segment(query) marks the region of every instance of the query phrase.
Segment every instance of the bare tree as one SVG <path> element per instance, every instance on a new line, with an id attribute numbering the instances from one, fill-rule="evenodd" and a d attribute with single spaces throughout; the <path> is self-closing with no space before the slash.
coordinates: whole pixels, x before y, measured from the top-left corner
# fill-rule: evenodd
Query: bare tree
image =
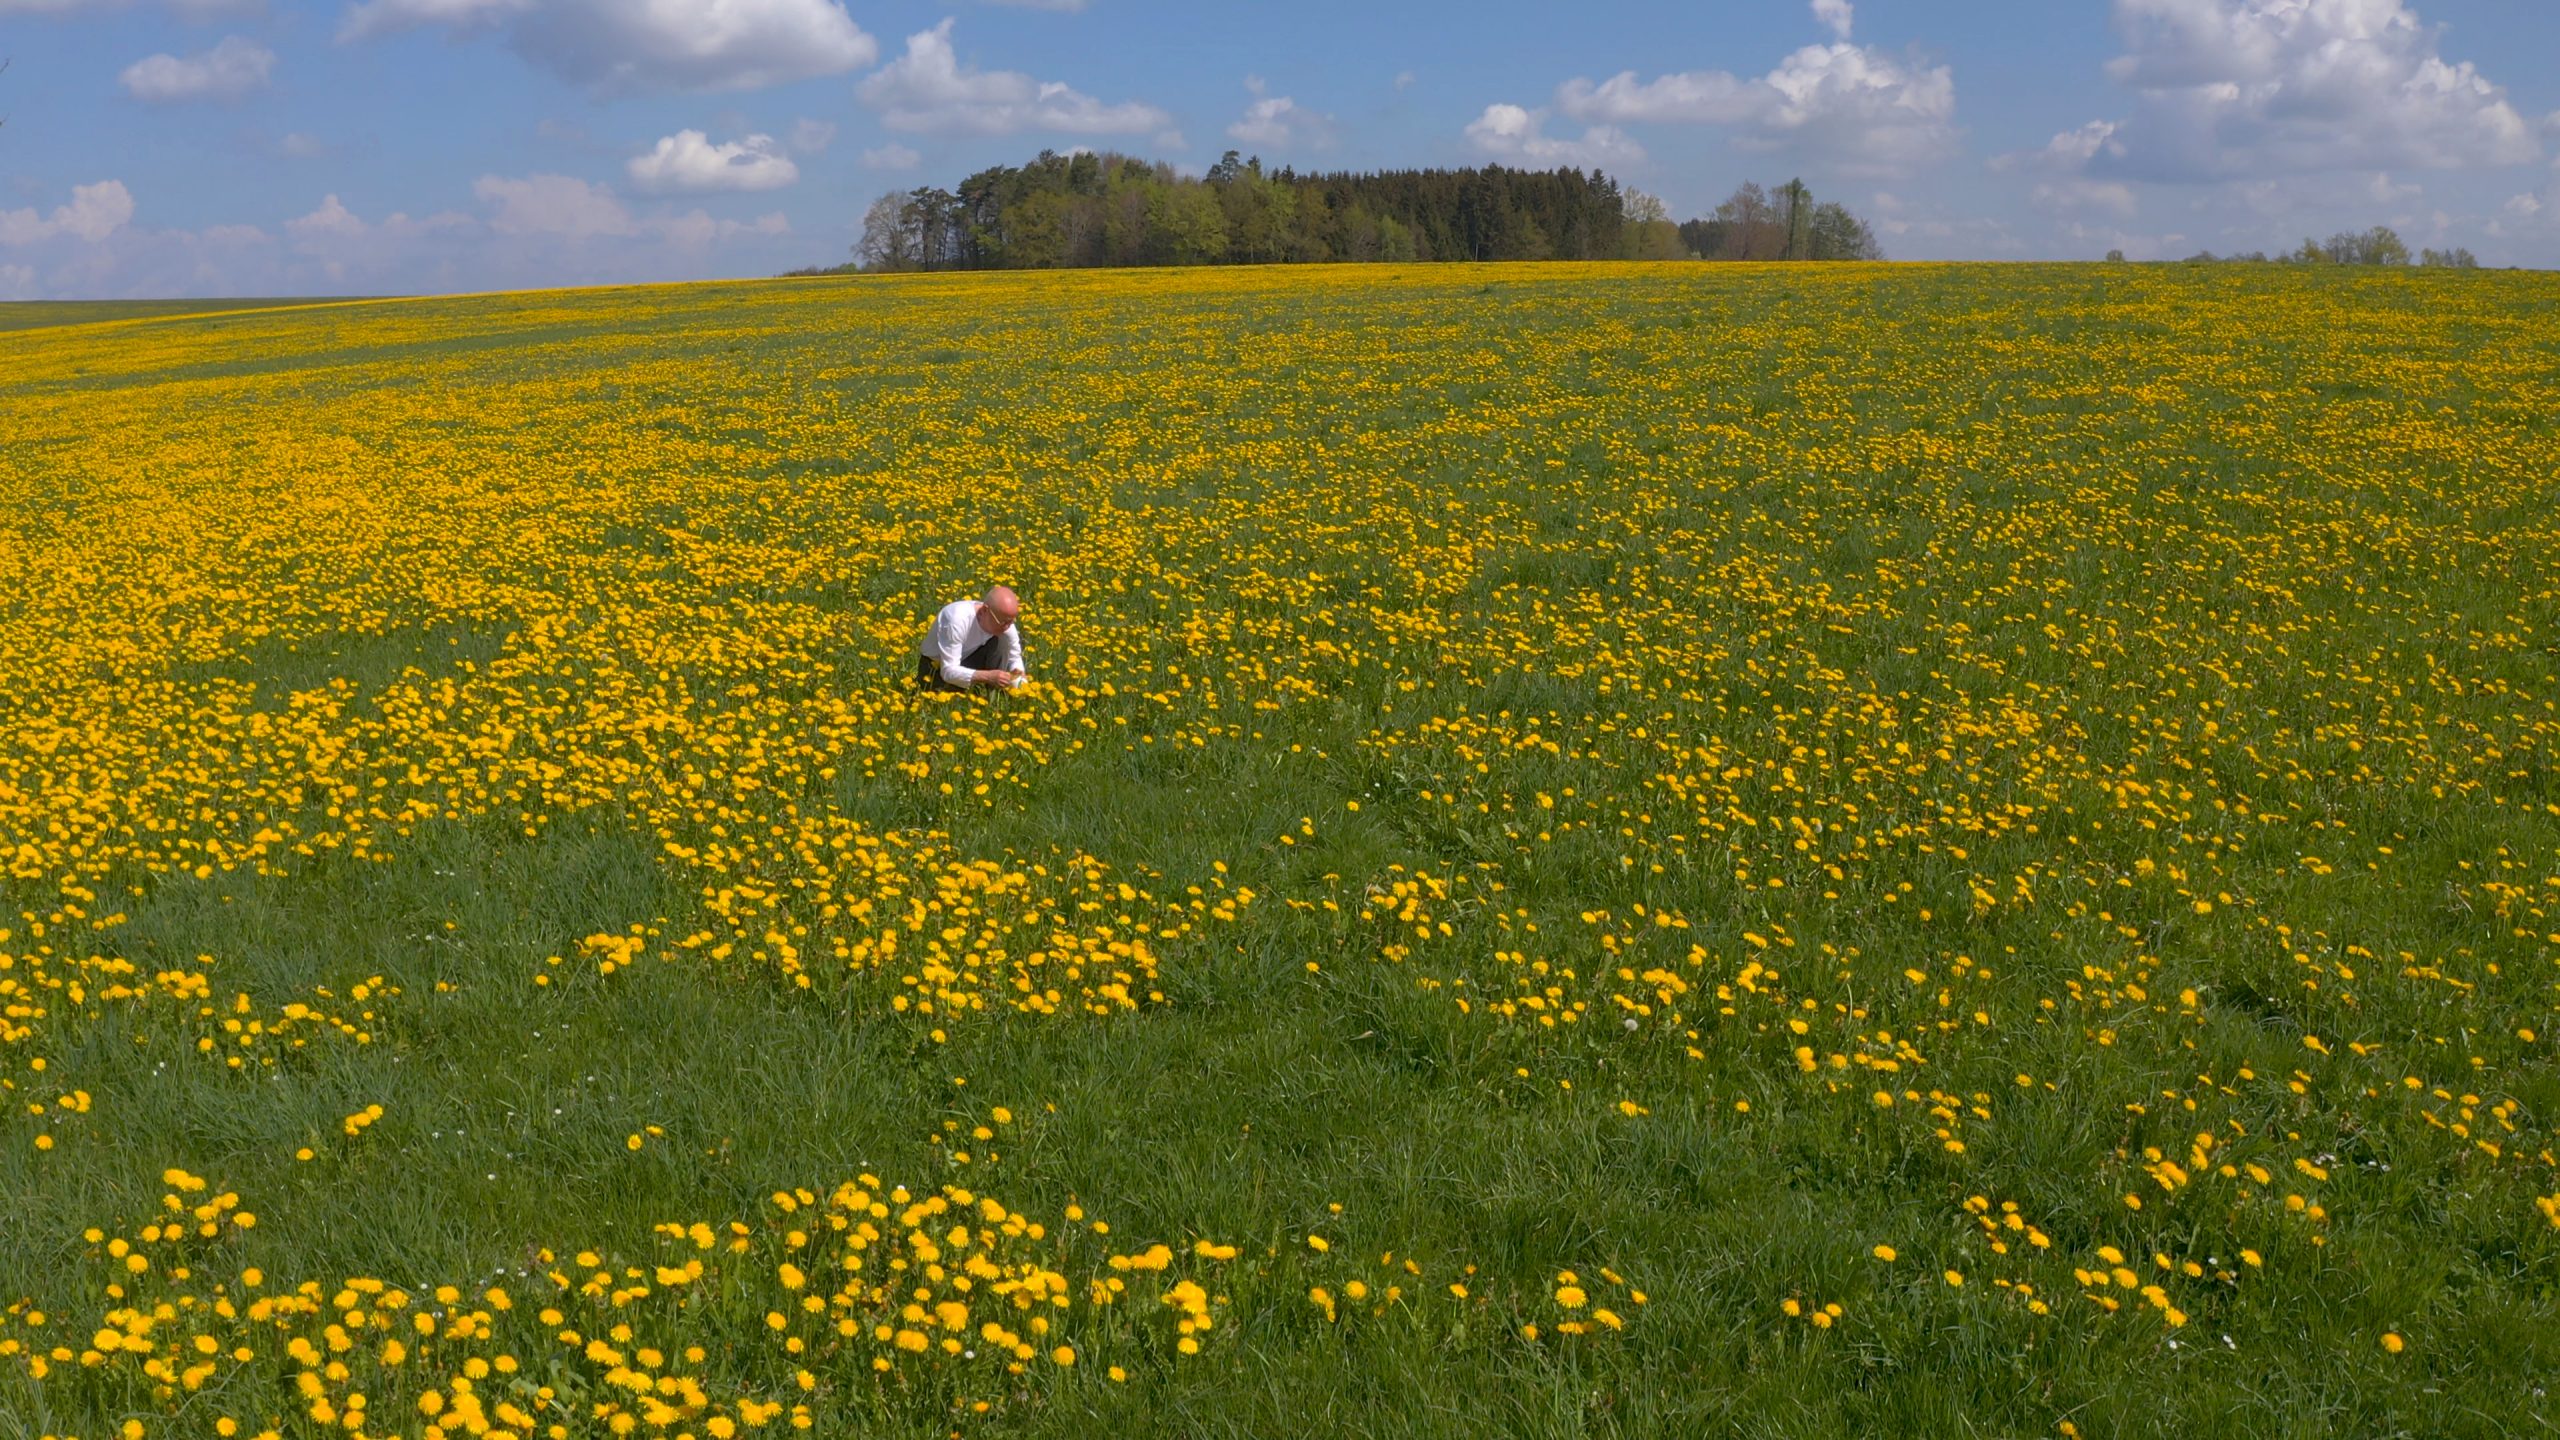
<path id="1" fill-rule="evenodd" d="M 1722 258 L 1743 261 L 1777 259 L 1785 238 L 1778 213 L 1767 192 L 1758 183 L 1745 183 L 1715 210 L 1713 219 L 1722 225 Z"/>
<path id="2" fill-rule="evenodd" d="M 907 195 L 892 191 L 875 200 L 866 213 L 863 232 L 856 248 L 856 259 L 864 270 L 877 272 L 915 269 L 919 260 L 906 219 Z"/>

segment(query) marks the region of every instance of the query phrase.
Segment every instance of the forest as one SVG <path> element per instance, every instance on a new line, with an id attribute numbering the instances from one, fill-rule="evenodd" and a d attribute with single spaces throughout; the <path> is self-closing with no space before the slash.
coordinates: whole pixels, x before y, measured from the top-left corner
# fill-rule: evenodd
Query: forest
<path id="1" fill-rule="evenodd" d="M 1166 164 L 1118 154 L 1044 151 L 1027 165 L 987 167 L 949 189 L 929 186 L 883 194 L 868 209 L 853 263 L 831 270 L 896 271 L 1279 263 L 1653 259 L 1776 260 L 1881 259 L 1883 254 L 1867 225 L 1838 203 L 1817 203 L 1800 180 L 1773 188 L 1745 183 L 1709 216 L 1676 223 L 1659 199 L 1595 170 L 1528 171 L 1503 167 L 1304 173 L 1228 152 L 1200 177 L 1183 176 Z"/>

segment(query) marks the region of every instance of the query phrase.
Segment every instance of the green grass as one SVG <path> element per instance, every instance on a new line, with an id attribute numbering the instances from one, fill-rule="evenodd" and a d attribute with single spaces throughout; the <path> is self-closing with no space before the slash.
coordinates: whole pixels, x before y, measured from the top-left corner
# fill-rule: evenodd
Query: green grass
<path id="1" fill-rule="evenodd" d="M 227 312 L 344 303 L 344 297 L 319 298 L 222 298 L 108 301 L 30 301 L 0 302 L 0 333 L 126 321 L 198 316 Z"/>
<path id="2" fill-rule="evenodd" d="M 2560 391 L 2545 278 L 1982 266 L 1779 272 L 1525 268 L 1501 271 L 825 281 L 429 302 L 155 325 L 149 351 L 66 331 L 0 405 L 28 438 L 0 560 L 28 584 L 0 637 L 17 677 L 0 853 L 61 844 L 17 795 L 101 792 L 125 814 L 222 835 L 519 775 L 456 740 L 507 733 L 491 755 L 632 759 L 573 803 L 509 791 L 323 854 L 194 875 L 117 861 L 75 918 L 58 869 L 18 876 L 8 911 L 154 972 L 202 970 L 215 1000 L 320 1001 L 355 1024 L 231 1071 L 196 1049 L 216 1017 L 169 1001 L 68 1000 L 0 1054 L 18 1103 L 81 1087 L 94 1103 L 0 1131 L 0 1298 L 41 1304 L 75 1348 L 108 1309 L 92 1227 L 148 1222 L 176 1165 L 259 1212 L 207 1272 L 544 1288 L 539 1248 L 663 1258 L 655 1224 L 755 1220 L 777 1187 L 958 1182 L 1046 1218 L 1081 1203 L 1129 1247 L 1206 1236 L 1239 1246 L 1204 1353 L 1175 1358 L 1156 1311 L 1097 1320 L 1077 1369 L 991 1383 L 825 1369 L 817 1434 L 1454 1436 L 2535 1434 L 2560 1420 L 2560 1227 L 2551 1222 L 2560 946 L 2559 431 L 2529 399 Z M 1075 1016 L 901 1014 L 895 975 L 710 961 L 675 936 L 866 933 L 793 893 L 733 928 L 707 893 L 737 884 L 667 850 L 715 835 L 802 877 L 761 826 L 816 817 L 1021 868 L 1089 854 L 1158 896 L 1243 884 L 1255 904 L 1162 947 L 1161 1004 Z M 0 1437 L 192 1431 L 217 1406 L 312 1432 L 272 1354 L 190 1403 L 113 1363 L 37 1379 L 0 1354 Z M 1023 588 L 1038 691 L 928 703 L 894 689 L 925 613 L 995 572 Z M 733 1391 L 799 1399 L 748 1290 L 643 1317 Z M 1612 1267 L 1649 1295 L 1623 1332 L 1560 1340 L 1554 1275 Z M 1306 1298 L 1394 1252 L 1426 1266 L 1412 1304 L 1327 1326 Z M 1363 893 L 1425 872 L 1446 934 L 1359 913 Z M 2202 1130 L 2273 1182 L 2153 1180 Z M 1551 962 L 1572 1023 L 1496 1013 L 1526 973 L 1509 951 Z M 636 921 L 661 933 L 630 970 L 548 962 Z M 2112 1244 L 2189 1319 L 2074 1274 Z M 156 464 L 85 446 L 100 411 L 128 416 Z M 2031 1223 L 1989 1249 L 1973 1196 Z M 398 1380 L 380 1403 L 394 1433 L 420 1425 Z M 290 725 L 353 747 L 321 767 Z M 647 701 L 697 728 L 625 723 Z M 1841 1303 L 1824 1331 L 1779 1308 Z"/>

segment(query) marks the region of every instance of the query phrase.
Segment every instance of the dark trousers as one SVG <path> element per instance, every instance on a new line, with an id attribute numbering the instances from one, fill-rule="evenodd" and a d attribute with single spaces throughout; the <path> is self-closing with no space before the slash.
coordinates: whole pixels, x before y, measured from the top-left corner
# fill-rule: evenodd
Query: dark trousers
<path id="1" fill-rule="evenodd" d="M 1003 636 L 993 636 L 965 655 L 960 662 L 962 667 L 973 671 L 1004 668 L 1006 653 Z M 919 654 L 916 678 L 921 687 L 949 690 L 967 688 L 951 686 L 941 677 L 939 656 Z"/>

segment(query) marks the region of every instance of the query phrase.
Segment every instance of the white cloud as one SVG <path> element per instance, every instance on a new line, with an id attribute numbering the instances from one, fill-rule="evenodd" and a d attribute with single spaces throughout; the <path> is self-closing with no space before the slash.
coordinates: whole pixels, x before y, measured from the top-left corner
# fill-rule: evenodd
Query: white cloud
<path id="1" fill-rule="evenodd" d="M 863 150 L 859 158 L 864 168 L 897 171 L 915 169 L 923 161 L 920 153 L 909 147 L 893 142 Z"/>
<path id="2" fill-rule="evenodd" d="M 2532 126 L 2471 62 L 2448 63 L 2439 53 L 2439 35 L 2400 0 L 2115 0 L 2115 14 L 2127 51 L 2107 63 L 2107 75 L 2136 93 L 2131 117 L 2112 125 L 2080 166 L 2097 178 L 2181 182 L 2221 181 L 2384 167 L 2425 170 L 2507 165 L 2531 160 L 2541 152 Z M 2058 136 L 2047 161 L 2068 161 Z"/>
<path id="3" fill-rule="evenodd" d="M 903 56 L 862 80 L 856 95 L 893 129 L 915 132 L 1002 135 L 1028 130 L 1084 134 L 1131 134 L 1162 130 L 1172 119 L 1166 112 L 1140 101 L 1107 104 L 1058 82 L 1040 82 L 1021 72 L 980 70 L 960 64 L 950 40 L 953 21 L 947 18 L 934 28 L 909 36 Z"/>
<path id="4" fill-rule="evenodd" d="M 232 35 L 202 54 L 180 57 L 164 53 L 152 55 L 127 67 L 119 78 L 125 90 L 135 98 L 156 103 L 237 99 L 267 86 L 277 57 L 271 51 L 244 38 Z"/>
<path id="5" fill-rule="evenodd" d="M 2117 122 L 2098 120 L 2056 135 L 2042 149 L 1997 156 L 1990 163 L 1992 169 L 2005 170 L 2022 167 L 2058 172 L 2076 172 L 2088 167 L 2098 155 L 2122 156 L 2123 146 L 2114 139 L 2118 127 Z"/>
<path id="6" fill-rule="evenodd" d="M 1496 159 L 1539 167 L 1597 168 L 1606 165 L 1627 166 L 1641 163 L 1646 157 L 1641 145 L 1613 126 L 1590 126 L 1579 139 L 1569 140 L 1545 135 L 1543 127 L 1548 114 L 1544 109 L 1530 110 L 1510 103 L 1491 104 L 1464 129 L 1467 137 L 1480 150 Z"/>
<path id="7" fill-rule="evenodd" d="M 367 0 L 350 8 L 342 18 L 337 35 L 342 43 L 398 30 L 436 26 L 461 27 L 494 23 L 518 16 L 530 10 L 535 0 Z"/>
<path id="8" fill-rule="evenodd" d="M 688 129 L 659 140 L 652 151 L 628 161 L 627 173 L 644 190 L 661 193 L 701 193 L 772 190 L 794 184 L 800 172 L 769 135 L 752 134 L 739 141 L 713 145 L 703 131 Z"/>
<path id="9" fill-rule="evenodd" d="M 854 23 L 839 0 L 367 0 L 346 12 L 338 35 L 347 41 L 402 29 L 437 26 L 461 29 L 503 25 L 517 51 L 563 77 L 601 92 L 746 90 L 852 71 L 878 59 L 878 43 Z"/>
<path id="10" fill-rule="evenodd" d="M 746 222 L 716 219 L 699 209 L 671 215 L 637 216 L 607 187 L 566 175 L 538 174 L 515 178 L 486 175 L 475 182 L 474 193 L 491 211 L 487 228 L 499 236 L 563 243 L 579 248 L 599 239 L 656 240 L 681 251 L 698 254 L 713 244 L 743 237 L 774 237 L 790 234 L 788 217 L 776 211 Z"/>
<path id="11" fill-rule="evenodd" d="M 828 149 L 837 135 L 838 127 L 835 123 L 806 118 L 795 121 L 789 147 L 802 155 L 817 155 Z"/>
<path id="12" fill-rule="evenodd" d="M 267 0 L 164 0 L 165 5 L 183 20 L 199 22 L 229 17 L 264 14 Z M 124 0 L 0 0 L 0 16 L 17 14 L 64 15 L 83 10 L 97 12 L 123 8 Z"/>
<path id="13" fill-rule="evenodd" d="M 2128 219 L 2136 213 L 2138 205 L 2133 189 L 2123 183 L 2072 178 L 2063 178 L 2035 185 L 2030 198 L 2041 207 L 2055 211 L 2098 210 Z"/>
<path id="14" fill-rule="evenodd" d="M 95 298 L 162 296 L 440 293 L 769 275 L 814 258 L 779 211 L 748 219 L 719 219 L 698 209 L 654 211 L 627 206 L 609 188 L 555 175 L 486 176 L 478 188 L 485 212 L 363 215 L 335 194 L 267 228 L 233 224 L 192 231 L 130 225 L 131 199 L 112 181 L 85 188 L 52 214 L 0 211 L 0 296 Z"/>
<path id="15" fill-rule="evenodd" d="M 2086 256 L 2121 250 L 2131 259 L 2139 261 L 2178 258 L 2193 251 L 2189 235 L 2180 231 L 2156 234 L 2132 232 L 2118 227 L 2089 225 L 2074 221 L 2060 225 L 2057 233 L 2074 244 Z"/>
<path id="16" fill-rule="evenodd" d="M 608 188 L 572 177 L 554 174 L 537 174 L 519 178 L 484 175 L 474 183 L 474 195 L 494 210 L 488 224 L 501 235 L 533 235 L 580 241 L 599 236 L 631 236 L 639 231 L 628 209 Z"/>
<path id="17" fill-rule="evenodd" d="M 1854 9 L 1849 0 L 1811 0 L 1811 8 L 1815 19 L 1831 30 L 1838 40 L 1847 41 L 1851 36 L 1854 20 Z"/>
<path id="18" fill-rule="evenodd" d="M 714 219 L 701 210 L 696 209 L 680 215 L 647 222 L 648 231 L 679 251 L 696 254 L 705 252 L 715 245 L 745 237 L 776 237 L 791 234 L 788 217 L 779 212 L 769 213 L 749 222 Z"/>
<path id="19" fill-rule="evenodd" d="M 1306 109 L 1290 97 L 1269 95 L 1266 83 L 1258 77 L 1248 77 L 1245 87 L 1253 97 L 1241 119 L 1226 128 L 1227 137 L 1251 145 L 1277 149 L 1299 141 L 1320 146 L 1331 141 L 1332 117 Z"/>
<path id="20" fill-rule="evenodd" d="M 607 89 L 743 90 L 851 71 L 877 59 L 878 43 L 851 20 L 838 0 L 550 0 L 519 29 L 519 46 L 570 79 Z"/>
<path id="21" fill-rule="evenodd" d="M 1937 201 L 1911 201 L 1881 192 L 1876 198 L 1877 218 L 1874 227 L 1898 258 L 1944 258 L 1993 255 L 2013 256 L 2025 253 L 2027 247 L 2007 221 L 1994 217 L 1956 214 Z"/>
<path id="22" fill-rule="evenodd" d="M 335 193 L 329 193 L 313 212 L 285 222 L 284 228 L 289 236 L 299 242 L 311 243 L 336 238 L 361 238 L 370 228 L 343 205 Z"/>
<path id="23" fill-rule="evenodd" d="M 1559 89 L 1558 105 L 1577 119 L 1614 123 L 1692 123 L 1734 127 L 1747 150 L 1797 150 L 1853 175 L 1898 173 L 1943 157 L 1955 147 L 1955 88 L 1949 67 L 1907 64 L 1875 48 L 1837 43 L 1800 48 L 1766 76 L 1746 79 L 1724 71 L 1675 72 L 1644 82 L 1629 70 L 1598 84 L 1578 78 Z"/>
<path id="24" fill-rule="evenodd" d="M 2526 223 L 2527 227 L 2560 219 L 2560 160 L 2555 160 L 2547 183 L 2538 192 L 2518 193 L 2504 202 L 2500 213 L 2502 218 Z M 2493 220 L 2490 228 L 2491 234 L 2505 234 L 2508 228 Z"/>
<path id="25" fill-rule="evenodd" d="M 2366 198 L 2381 204 L 2395 204 L 2418 198 L 2423 192 L 2423 187 L 2414 183 L 2395 182 L 2388 172 L 2377 171 L 2364 187 Z"/>
<path id="26" fill-rule="evenodd" d="M 0 245 L 25 246 L 68 235 L 96 244 L 128 224 L 136 211 L 131 195 L 120 180 L 107 180 L 74 187 L 71 201 L 45 216 L 32 209 L 0 211 Z"/>
<path id="27" fill-rule="evenodd" d="M 317 274 L 333 286 L 372 282 L 443 248 L 486 245 L 487 231 L 474 217 L 445 211 L 418 219 L 397 211 L 378 221 L 367 221 L 347 208 L 333 192 L 308 214 L 285 221 L 282 226 L 291 254 L 317 266 Z M 204 238 L 211 240 L 217 232 L 207 231 Z"/>

